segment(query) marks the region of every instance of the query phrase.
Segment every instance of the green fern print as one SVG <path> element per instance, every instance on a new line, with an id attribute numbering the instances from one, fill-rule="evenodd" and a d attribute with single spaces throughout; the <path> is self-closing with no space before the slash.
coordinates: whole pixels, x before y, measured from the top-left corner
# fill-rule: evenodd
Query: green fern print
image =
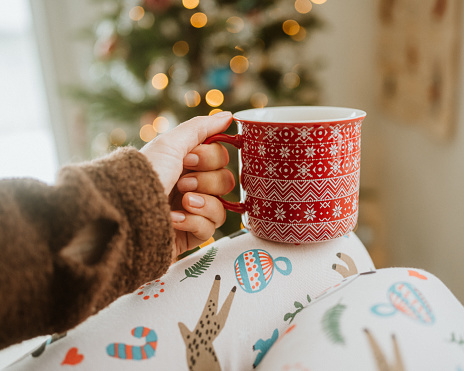
<path id="1" fill-rule="evenodd" d="M 295 301 L 294 304 L 296 311 L 294 312 L 290 312 L 285 314 L 284 319 L 284 321 L 290 320 L 289 324 L 294 320 L 295 316 L 305 308 L 307 307 L 305 306 L 303 306 L 303 304 L 297 301 Z M 309 304 L 311 301 L 311 299 L 309 295 L 307 295 L 307 300 Z"/>
<path id="2" fill-rule="evenodd" d="M 345 344 L 345 339 L 341 333 L 340 326 L 340 318 L 342 314 L 346 309 L 346 305 L 341 304 L 339 303 L 334 306 L 326 311 L 322 319 L 322 325 L 325 332 L 331 341 L 337 344 Z"/>
<path id="3" fill-rule="evenodd" d="M 190 277 L 193 278 L 197 278 L 206 271 L 206 270 L 211 264 L 215 257 L 218 250 L 218 248 L 214 246 L 213 245 L 208 251 L 197 263 L 193 264 L 190 268 L 186 269 L 185 270 L 186 277 L 183 278 L 180 282 Z"/>

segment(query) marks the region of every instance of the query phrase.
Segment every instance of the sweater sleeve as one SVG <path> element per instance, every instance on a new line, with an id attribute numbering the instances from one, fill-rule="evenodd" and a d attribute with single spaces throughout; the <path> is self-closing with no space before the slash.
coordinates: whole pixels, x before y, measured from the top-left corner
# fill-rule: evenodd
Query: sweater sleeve
<path id="1" fill-rule="evenodd" d="M 53 187 L 32 179 L 13 179 L 0 181 L 0 300 L 0 348 L 4 347 L 35 336 L 65 331 L 72 328 L 105 307 L 120 296 L 131 292 L 145 282 L 159 277 L 167 270 L 171 261 L 173 232 L 169 216 L 169 205 L 162 186 L 150 163 L 143 155 L 133 148 L 127 148 L 116 151 L 105 158 L 87 163 L 65 167 L 59 173 L 56 183 Z"/>

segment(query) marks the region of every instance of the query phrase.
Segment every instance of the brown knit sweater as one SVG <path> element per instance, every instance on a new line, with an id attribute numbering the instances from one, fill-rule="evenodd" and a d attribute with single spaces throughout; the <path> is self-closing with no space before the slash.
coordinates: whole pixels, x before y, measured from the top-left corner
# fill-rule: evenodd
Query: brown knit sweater
<path id="1" fill-rule="evenodd" d="M 120 296 L 131 292 L 145 282 L 161 276 L 168 268 L 171 260 L 173 232 L 170 222 L 168 201 L 158 178 L 147 159 L 135 149 L 127 148 L 115 152 L 106 158 L 75 166 L 67 166 L 60 171 L 56 185 L 50 186 L 32 179 L 14 179 L 0 181 L 0 349 L 7 346 L 35 336 L 65 331 L 77 325 L 109 304 Z"/>

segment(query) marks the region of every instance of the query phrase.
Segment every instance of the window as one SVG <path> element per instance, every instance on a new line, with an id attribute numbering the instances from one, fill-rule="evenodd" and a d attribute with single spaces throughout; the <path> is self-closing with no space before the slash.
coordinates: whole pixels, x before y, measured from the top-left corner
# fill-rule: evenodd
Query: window
<path id="1" fill-rule="evenodd" d="M 34 35 L 30 6 L 28 0 L 0 1 L 0 173 L 0 178 L 11 177 L 33 177 L 49 183 L 53 182 L 58 163 L 53 134 L 51 128 L 45 89 L 42 76 L 38 51 Z"/>

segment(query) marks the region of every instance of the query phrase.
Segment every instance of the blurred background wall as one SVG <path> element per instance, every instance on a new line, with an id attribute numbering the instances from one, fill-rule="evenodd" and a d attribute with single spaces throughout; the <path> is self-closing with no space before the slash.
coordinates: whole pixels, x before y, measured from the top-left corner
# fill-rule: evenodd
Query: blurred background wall
<path id="1" fill-rule="evenodd" d="M 322 90 L 319 104 L 355 107 L 366 110 L 368 115 L 363 128 L 362 185 L 364 196 L 360 208 L 360 226 L 358 232 L 374 257 L 378 266 L 410 266 L 424 268 L 441 278 L 460 299 L 464 302 L 464 272 L 461 268 L 464 257 L 464 246 L 460 233 L 464 225 L 464 109 L 462 92 L 464 87 L 464 71 L 461 62 L 457 75 L 457 99 L 454 129 L 447 138 L 440 137 L 402 119 L 389 115 L 379 98 L 379 86 L 382 82 L 379 68 L 380 36 L 379 8 L 383 2 L 356 0 L 327 0 L 324 4 L 313 7 L 312 11 L 323 19 L 325 26 L 320 32 L 315 33 L 306 52 L 322 59 L 323 68 L 317 73 Z M 91 1 L 75 1 L 31 0 L 35 34 L 42 63 L 43 78 L 50 115 L 50 124 L 56 136 L 57 152 L 60 164 L 86 158 L 86 122 L 80 106 L 61 94 L 61 86 L 71 83 L 87 82 L 93 56 L 93 45 L 85 40 L 76 41 L 75 35 L 77 30 L 99 18 L 99 8 Z M 464 38 L 460 39 L 459 52 L 464 50 Z M 26 151 L 18 141 L 18 153 Z M 2 154 L 1 164 L 5 164 L 5 158 Z"/>
<path id="2" fill-rule="evenodd" d="M 382 250 L 382 265 L 421 267 L 437 275 L 464 302 L 464 272 L 461 267 L 464 260 L 464 245 L 461 233 L 464 227 L 464 107 L 463 103 L 464 81 L 464 62 L 459 63 L 456 114 L 454 132 L 447 138 L 436 137 L 407 122 L 391 118 L 380 104 L 378 88 L 381 79 L 378 66 L 379 40 L 379 1 L 352 0 L 348 1 L 329 1 L 318 9 L 329 22 L 326 32 L 317 35 L 317 50 L 324 53 L 328 64 L 322 74 L 324 91 L 323 104 L 354 106 L 366 110 L 368 115 L 363 126 L 362 181 L 362 186 L 374 189 L 377 195 L 372 213 L 376 224 L 377 242 Z M 461 38 L 457 53 L 464 51 L 464 38 Z M 363 217 L 363 210 L 361 205 L 359 218 Z"/>

